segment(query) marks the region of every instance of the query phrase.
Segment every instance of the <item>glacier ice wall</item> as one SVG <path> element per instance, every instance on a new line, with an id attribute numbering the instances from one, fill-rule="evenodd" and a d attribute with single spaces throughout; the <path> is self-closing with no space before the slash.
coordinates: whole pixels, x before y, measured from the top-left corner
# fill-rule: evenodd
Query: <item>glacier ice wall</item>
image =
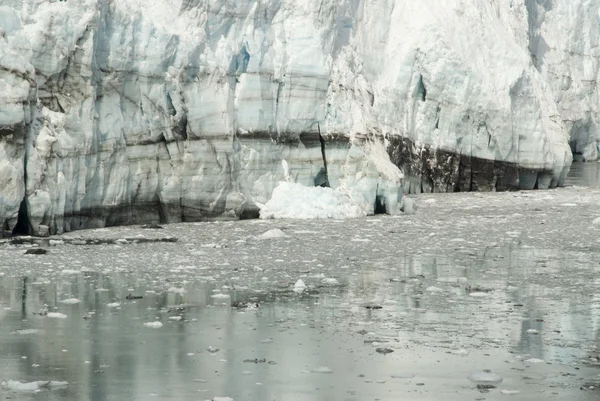
<path id="1" fill-rule="evenodd" d="M 596 0 L 574 1 L 527 0 L 527 4 L 530 23 L 530 50 L 534 64 L 551 88 L 561 117 L 569 134 L 571 147 L 576 159 L 583 160 L 595 160 L 599 159 L 600 141 L 600 93 L 599 79 L 600 57 L 600 2 Z"/>
<path id="2" fill-rule="evenodd" d="M 569 138 L 594 130 L 597 113 L 596 64 L 587 57 L 596 51 L 599 0 L 280 0 L 67 0 L 3 0 L 0 10 L 0 225 L 7 231 L 22 223 L 35 233 L 42 224 L 52 232 L 155 220 L 173 222 L 227 214 L 241 217 L 254 214 L 259 205 L 266 202 L 283 176 L 282 161 L 286 161 L 293 181 L 313 186 L 324 168 L 331 187 L 345 186 L 359 193 L 372 206 L 381 196 L 393 204 L 403 192 L 545 188 L 560 185 L 572 160 Z M 580 99 L 589 99 L 588 109 L 577 108 Z"/>

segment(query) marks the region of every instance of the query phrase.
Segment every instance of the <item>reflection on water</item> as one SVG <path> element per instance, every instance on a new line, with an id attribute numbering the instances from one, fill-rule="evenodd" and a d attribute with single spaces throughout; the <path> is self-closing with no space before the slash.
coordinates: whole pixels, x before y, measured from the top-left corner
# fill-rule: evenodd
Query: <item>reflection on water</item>
<path id="1" fill-rule="evenodd" d="M 565 182 L 566 185 L 573 185 L 585 187 L 600 187 L 600 162 L 594 162 L 574 162 L 571 167 L 570 171 Z"/>
<path id="2" fill-rule="evenodd" d="M 465 251 L 454 255 L 423 255 L 401 258 L 392 266 L 382 262 L 359 268 L 347 267 L 336 285 L 323 285 L 320 277 L 303 277 L 311 289 L 302 295 L 292 292 L 293 282 L 262 285 L 263 279 L 223 289 L 231 298 L 213 297 L 221 291 L 213 280 L 190 280 L 158 292 L 151 279 L 134 272 L 68 272 L 55 281 L 31 274 L 0 277 L 0 378 L 25 381 L 68 380 L 68 387 L 36 395 L 2 390 L 2 395 L 18 399 L 73 400 L 192 400 L 226 396 L 238 400 L 396 400 L 404 397 L 427 400 L 454 400 L 475 399 L 482 395 L 466 378 L 474 371 L 488 368 L 504 377 L 504 383 L 484 395 L 486 399 L 502 399 L 501 390 L 520 391 L 519 400 L 547 399 L 592 400 L 600 393 L 580 390 L 581 383 L 597 381 L 600 370 L 592 357 L 599 354 L 600 344 L 600 254 L 526 248 L 515 244 L 476 252 Z M 230 307 L 231 300 L 259 302 L 259 308 L 238 310 Z M 47 305 L 49 312 L 62 312 L 67 318 L 53 318 L 36 314 Z M 396 352 L 383 356 L 374 350 L 385 346 Z M 163 322 L 161 328 L 144 327 L 144 322 Z M 325 365 L 333 373 L 312 373 Z M 128 294 L 144 296 L 137 300 L 126 300 Z M 80 303 L 60 303 L 75 297 Z"/>

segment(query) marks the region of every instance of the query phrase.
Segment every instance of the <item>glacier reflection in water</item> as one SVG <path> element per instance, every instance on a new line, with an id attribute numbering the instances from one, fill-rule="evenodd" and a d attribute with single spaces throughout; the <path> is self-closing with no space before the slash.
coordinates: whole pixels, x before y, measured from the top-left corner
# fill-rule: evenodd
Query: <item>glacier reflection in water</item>
<path id="1" fill-rule="evenodd" d="M 18 266 L 0 275 L 0 379 L 27 382 L 42 380 L 68 381 L 70 385 L 55 389 L 40 388 L 41 393 L 12 391 L 6 383 L 1 395 L 15 399 L 74 400 L 180 400 L 230 397 L 235 400 L 361 400 L 370 399 L 461 400 L 478 398 L 483 391 L 487 400 L 500 399 L 518 391 L 518 400 L 556 399 L 595 400 L 599 392 L 580 390 L 581 385 L 599 381 L 600 313 L 599 274 L 600 252 L 566 252 L 529 248 L 514 243 L 477 252 L 459 249 L 452 255 L 416 255 L 370 261 L 350 246 L 342 264 L 334 268 L 305 257 L 281 259 L 282 270 L 265 273 L 257 261 L 265 255 L 239 255 L 239 267 L 230 261 L 220 265 L 208 257 L 206 266 L 191 266 L 172 248 L 156 254 L 156 244 L 132 244 L 110 250 L 108 245 L 81 247 L 58 245 L 54 253 L 35 260 L 38 266 L 53 266 L 39 272 L 20 258 L 12 261 Z M 473 372 L 489 369 L 504 379 L 495 389 L 479 389 L 467 379 Z M 86 269 L 69 269 L 65 262 L 74 256 L 95 262 Z M 293 291 L 294 282 L 300 277 L 308 284 L 301 295 Z M 116 266 L 114 260 L 129 252 L 128 266 Z M 50 313 L 62 313 L 66 318 L 44 316 L 45 304 Z M 192 252 L 207 255 L 214 247 Z M 234 302 L 251 308 L 231 308 Z M 150 322 L 161 322 L 163 327 L 153 328 Z M 130 294 L 143 299 L 127 299 Z M 375 350 L 393 350 L 386 354 Z"/>

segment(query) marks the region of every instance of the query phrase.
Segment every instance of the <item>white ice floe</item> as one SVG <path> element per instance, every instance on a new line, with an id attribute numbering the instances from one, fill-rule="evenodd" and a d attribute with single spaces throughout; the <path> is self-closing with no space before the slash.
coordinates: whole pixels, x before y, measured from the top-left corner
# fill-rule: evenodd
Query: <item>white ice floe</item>
<path id="1" fill-rule="evenodd" d="M 256 237 L 259 239 L 263 240 L 270 239 L 287 238 L 288 236 L 281 230 L 276 228 L 268 231 Z"/>
<path id="2" fill-rule="evenodd" d="M 163 327 L 163 323 L 156 321 L 152 321 L 154 322 L 147 322 L 143 324 L 145 327 L 154 328 L 159 328 Z"/>
<path id="3" fill-rule="evenodd" d="M 59 301 L 59 303 L 68 304 L 77 304 L 81 302 L 79 299 L 75 298 L 69 298 L 67 299 L 66 299 Z"/>
<path id="4" fill-rule="evenodd" d="M 38 392 L 44 390 L 50 390 L 64 387 L 68 385 L 68 382 L 64 381 L 43 381 L 23 382 L 12 380 L 2 381 L 2 388 L 9 391 L 18 392 Z"/>
<path id="5" fill-rule="evenodd" d="M 475 372 L 468 377 L 469 380 L 477 384 L 492 384 L 492 385 L 500 383 L 503 381 L 503 377 L 490 371 L 486 369 L 481 371 Z"/>
<path id="6" fill-rule="evenodd" d="M 326 366 L 320 366 L 311 370 L 311 372 L 316 373 L 325 373 L 330 374 L 328 373 L 333 373 L 333 370 L 330 368 Z"/>
<path id="7" fill-rule="evenodd" d="M 211 295 L 211 298 L 216 299 L 226 299 L 230 298 L 230 295 L 228 294 L 219 293 L 217 294 Z"/>
<path id="8" fill-rule="evenodd" d="M 48 318 L 54 318 L 63 319 L 67 318 L 67 315 L 59 312 L 49 312 L 47 315 Z"/>
<path id="9" fill-rule="evenodd" d="M 303 280 L 302 279 L 298 279 L 296 283 L 294 285 L 293 291 L 297 293 L 301 293 L 305 291 L 307 287 Z"/>
<path id="10" fill-rule="evenodd" d="M 314 187 L 308 187 L 297 183 L 281 182 L 275 189 L 271 198 L 260 211 L 260 217 L 263 219 L 282 219 L 286 218 L 299 219 L 339 219 L 361 217 L 367 215 L 367 211 L 362 209 L 348 194 L 343 192 L 334 190 L 330 188 Z"/>

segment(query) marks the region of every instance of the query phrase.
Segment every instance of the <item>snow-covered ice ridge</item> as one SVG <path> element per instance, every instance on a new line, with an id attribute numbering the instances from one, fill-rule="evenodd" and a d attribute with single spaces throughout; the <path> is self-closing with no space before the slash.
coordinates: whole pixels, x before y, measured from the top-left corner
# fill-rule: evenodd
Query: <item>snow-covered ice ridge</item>
<path id="1" fill-rule="evenodd" d="M 309 186 L 319 181 L 325 152 L 329 184 L 361 193 L 372 209 L 377 195 L 393 202 L 403 193 L 546 187 L 561 185 L 572 159 L 570 145 L 590 159 L 597 157 L 599 0 L 386 0 L 117 0 L 3 0 L 0 6 L 0 225 L 10 231 L 20 219 L 35 232 L 41 223 L 55 233 L 81 228 L 149 221 L 187 221 L 209 216 L 255 214 L 284 176 L 283 159 L 293 181 Z"/>

